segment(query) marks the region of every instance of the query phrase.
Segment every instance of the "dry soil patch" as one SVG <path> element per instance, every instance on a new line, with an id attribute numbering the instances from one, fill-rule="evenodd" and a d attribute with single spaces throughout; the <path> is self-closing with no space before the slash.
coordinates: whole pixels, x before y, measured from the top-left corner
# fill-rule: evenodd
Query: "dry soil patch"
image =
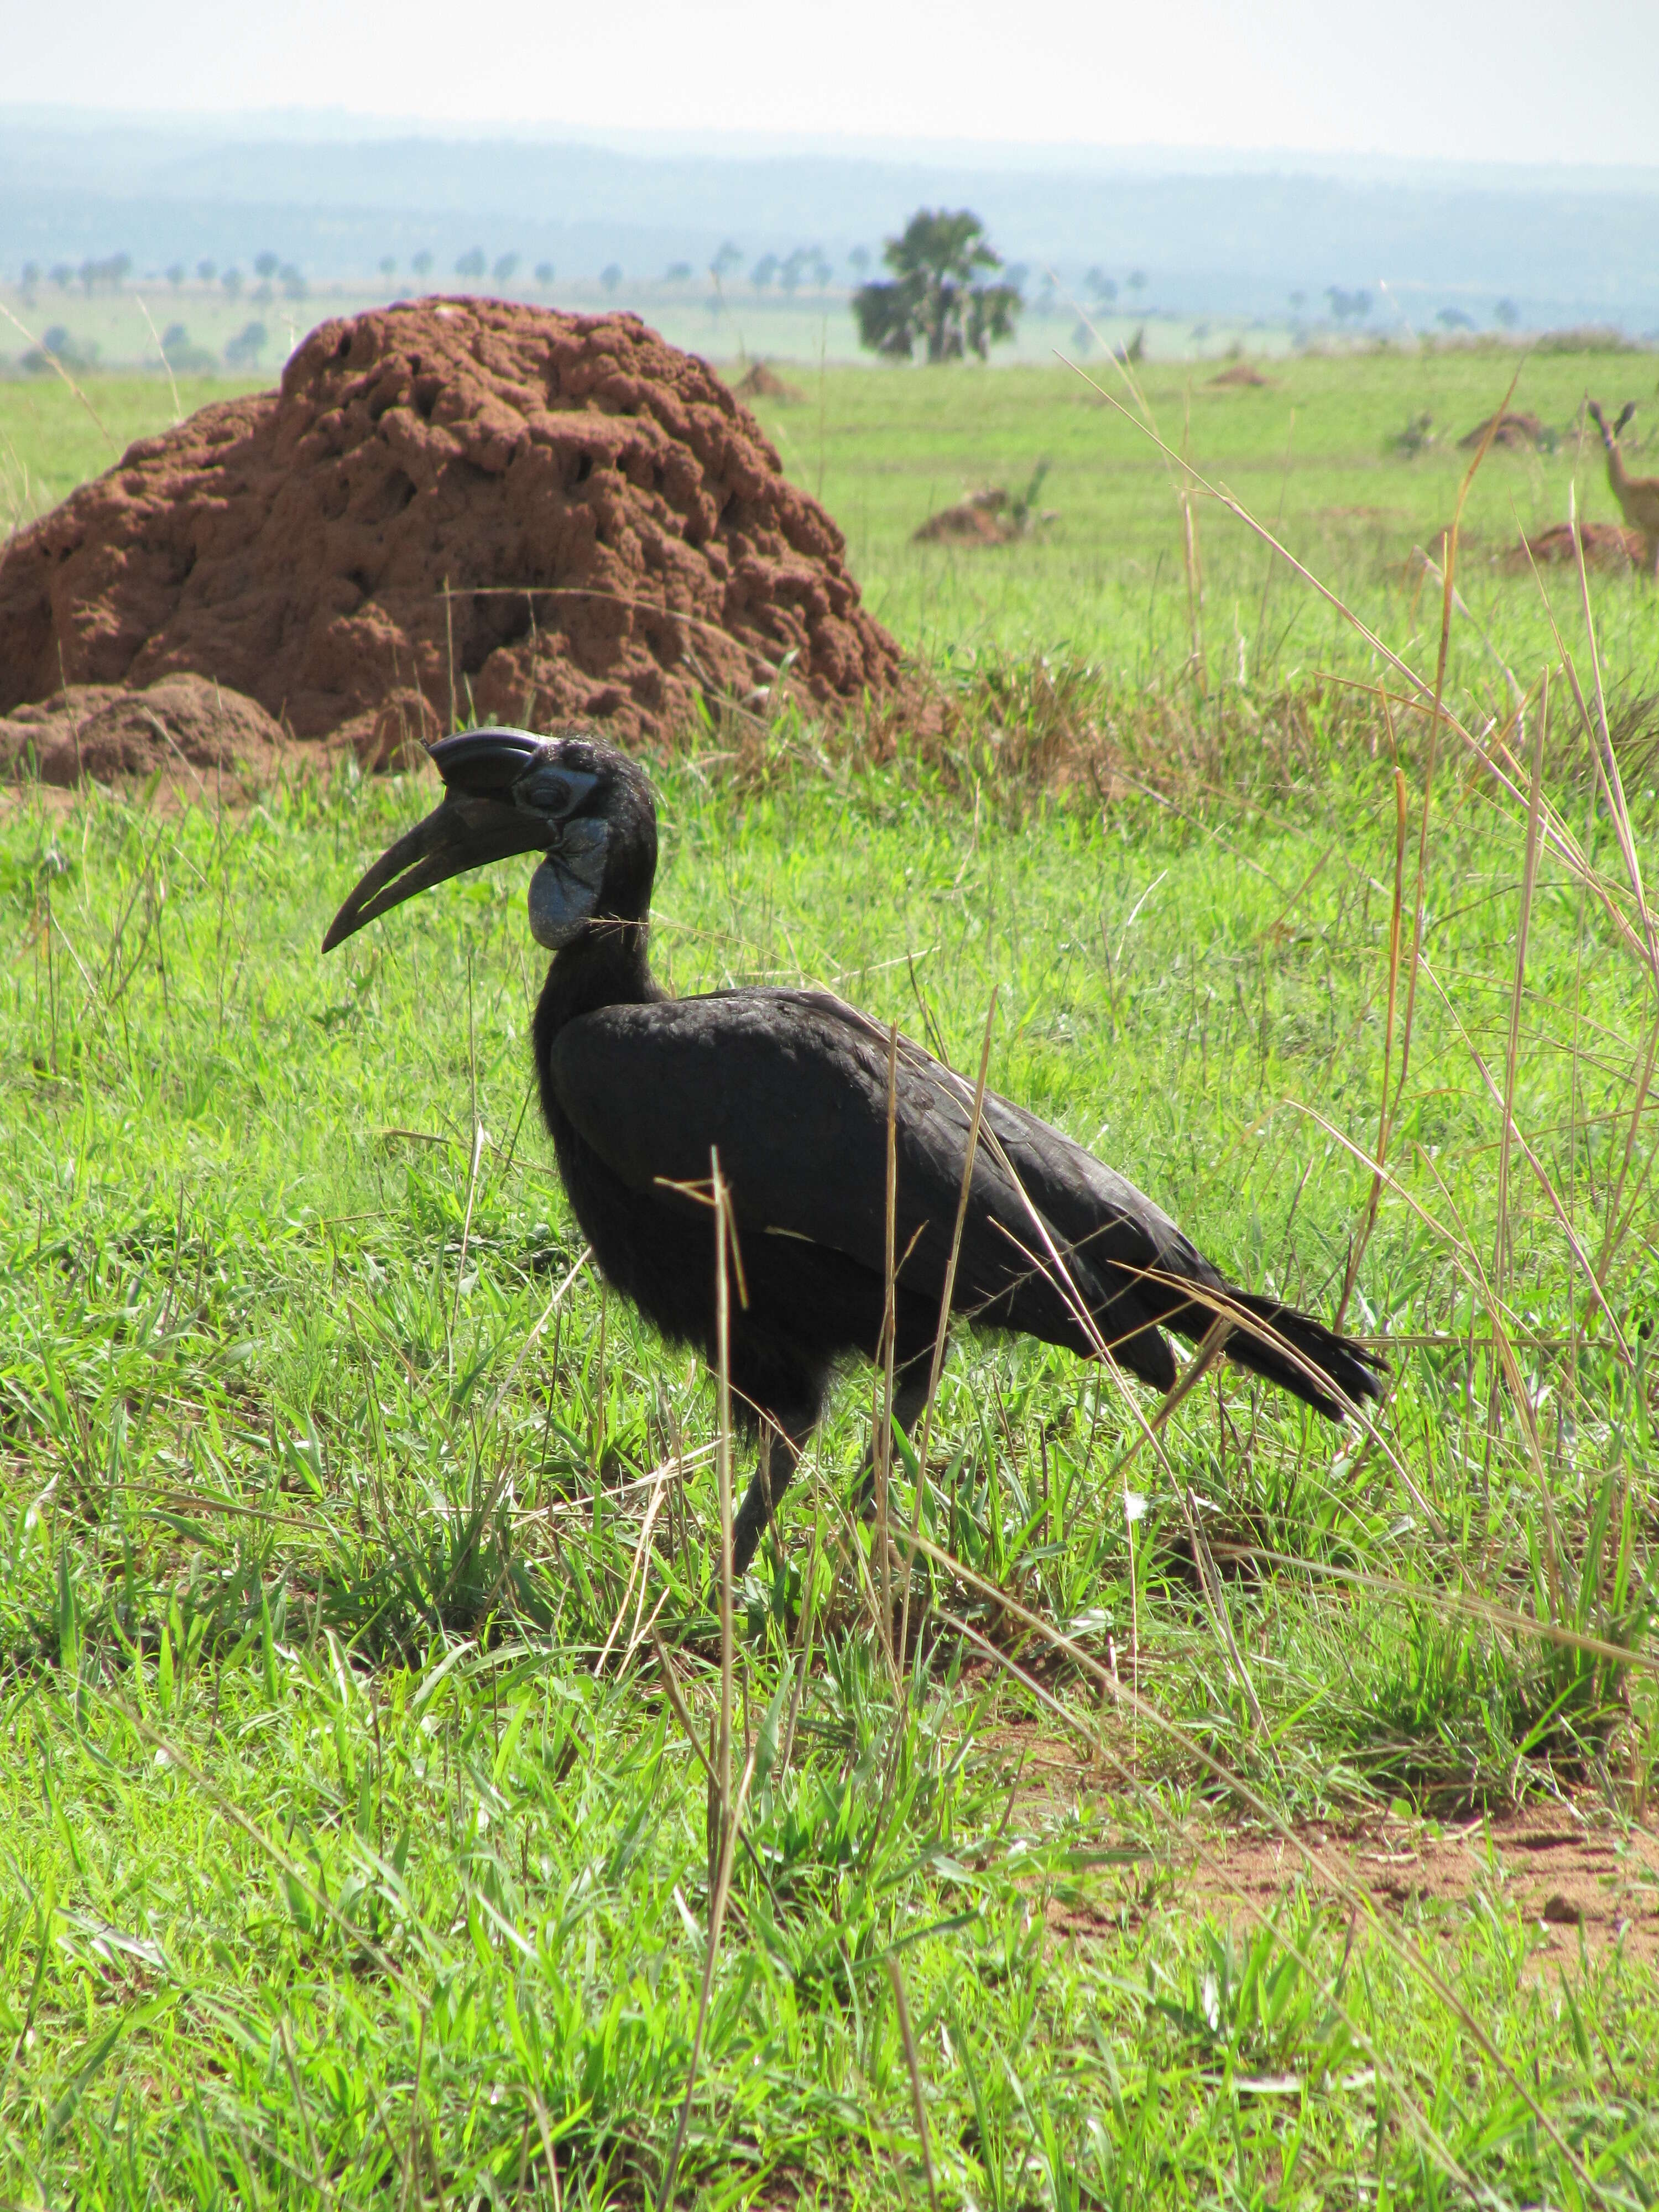
<path id="1" fill-rule="evenodd" d="M 1468 1905 L 1482 1893 L 1534 1926 L 1540 1955 L 1577 1959 L 1581 1943 L 1593 1957 L 1616 1942 L 1644 1963 L 1659 1963 L 1659 1838 L 1650 1827 L 1620 1828 L 1599 1808 L 1584 1815 L 1558 1803 L 1442 1825 L 1387 1818 L 1353 1825 L 1303 1824 L 1294 1830 L 1295 1839 L 1236 1832 L 1172 1838 L 1158 1881 L 1149 1881 L 1150 1859 L 1122 1878 L 1119 1911 L 1097 1902 L 1053 1902 L 1048 1920 L 1059 1933 L 1098 1936 L 1122 1925 L 1122 1905 L 1137 1898 L 1234 1920 L 1269 1911 L 1293 1891 L 1328 1895 L 1340 1908 L 1354 1891 L 1364 1891 L 1383 1912 L 1401 1917 Z"/>

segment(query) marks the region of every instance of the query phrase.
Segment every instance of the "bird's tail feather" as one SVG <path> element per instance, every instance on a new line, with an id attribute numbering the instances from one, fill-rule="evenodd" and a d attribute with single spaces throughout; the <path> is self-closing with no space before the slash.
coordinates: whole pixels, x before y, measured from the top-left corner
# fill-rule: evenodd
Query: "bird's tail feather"
<path id="1" fill-rule="evenodd" d="M 1385 1364 L 1379 1355 L 1341 1335 L 1313 1317 L 1269 1297 L 1230 1289 L 1223 1309 L 1236 1323 L 1224 1350 L 1233 1362 L 1278 1385 L 1329 1419 L 1341 1421 L 1351 1407 L 1382 1397 Z M 1214 1317 L 1212 1311 L 1194 1306 L 1188 1309 L 1197 1327 L 1173 1323 L 1184 1334 L 1202 1335 Z M 1263 1325 L 1260 1333 L 1249 1327 L 1245 1316 Z"/>
<path id="2" fill-rule="evenodd" d="M 1188 1298 L 1179 1311 L 1164 1314 L 1164 1325 L 1197 1344 L 1220 1316 L 1233 1322 L 1225 1351 L 1229 1359 L 1286 1391 L 1328 1420 L 1345 1420 L 1350 1407 L 1382 1395 L 1386 1360 L 1291 1305 L 1219 1282 L 1215 1298 Z"/>

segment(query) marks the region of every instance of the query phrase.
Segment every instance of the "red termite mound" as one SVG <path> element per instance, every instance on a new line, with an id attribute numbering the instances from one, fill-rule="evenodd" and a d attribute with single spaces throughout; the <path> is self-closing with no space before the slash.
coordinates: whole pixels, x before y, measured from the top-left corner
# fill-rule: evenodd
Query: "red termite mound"
<path id="1" fill-rule="evenodd" d="M 624 743 L 671 737 L 698 698 L 748 694 L 789 661 L 787 681 L 823 704 L 890 693 L 900 679 L 898 647 L 860 606 L 839 532 L 818 504 L 789 483 L 755 421 L 704 362 L 669 345 L 632 315 L 580 316 L 496 301 L 428 300 L 322 324 L 289 361 L 278 391 L 208 406 L 168 433 L 133 445 L 118 465 L 16 536 L 0 555 L 0 714 L 76 684 L 148 685 L 162 675 L 191 672 L 252 696 L 303 738 L 342 735 L 379 747 L 391 726 L 427 738 L 469 714 L 535 726 L 592 719 Z"/>

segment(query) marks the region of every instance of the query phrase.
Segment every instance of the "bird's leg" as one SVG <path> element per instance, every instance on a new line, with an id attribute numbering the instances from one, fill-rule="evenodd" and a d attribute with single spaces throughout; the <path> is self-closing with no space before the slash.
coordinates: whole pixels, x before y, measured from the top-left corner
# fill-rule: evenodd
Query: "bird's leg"
<path id="1" fill-rule="evenodd" d="M 759 1451 L 756 1469 L 735 1519 L 733 1528 L 733 1571 L 739 1576 L 745 1572 L 763 1535 L 794 1473 L 803 1443 L 769 1418 L 761 1422 Z"/>
<path id="2" fill-rule="evenodd" d="M 733 1522 L 733 1571 L 738 1576 L 745 1572 L 795 1472 L 817 1411 L 816 1406 L 793 1423 L 774 1417 L 762 1418 L 759 1451 L 754 1474 Z M 896 1370 L 892 1413 L 907 1436 L 912 1432 L 926 1406 L 931 1348 Z M 875 1440 L 873 1437 L 865 1456 L 859 1492 L 860 1504 L 866 1510 L 873 1493 Z"/>
<path id="3" fill-rule="evenodd" d="M 891 1415 L 907 1437 L 911 1437 L 926 1406 L 931 1352 L 896 1372 Z M 873 1431 L 864 1458 L 857 1496 L 860 1510 L 869 1511 L 874 1497 L 877 1436 Z"/>

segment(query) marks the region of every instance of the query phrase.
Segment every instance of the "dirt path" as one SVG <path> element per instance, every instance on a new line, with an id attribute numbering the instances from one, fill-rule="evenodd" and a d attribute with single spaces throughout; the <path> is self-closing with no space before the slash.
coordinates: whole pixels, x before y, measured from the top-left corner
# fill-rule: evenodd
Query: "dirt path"
<path id="1" fill-rule="evenodd" d="M 1565 1802 L 1440 1825 L 1389 1817 L 1353 1824 L 1302 1824 L 1294 1831 L 1296 1841 L 1241 1832 L 1194 1832 L 1171 1838 L 1169 1853 L 1123 1870 L 1116 1904 L 1053 1900 L 1048 1917 L 1054 1931 L 1085 1937 L 1121 1929 L 1125 1911 L 1196 1907 L 1224 1920 L 1268 1911 L 1298 1886 L 1336 1896 L 1363 1889 L 1380 1909 L 1407 1919 L 1435 1918 L 1437 1908 L 1469 1904 L 1480 1893 L 1536 1925 L 1540 1958 L 1596 1957 L 1615 1943 L 1644 1964 L 1659 1964 L 1659 1836 L 1651 1826 L 1620 1827 L 1601 1808 Z"/>

